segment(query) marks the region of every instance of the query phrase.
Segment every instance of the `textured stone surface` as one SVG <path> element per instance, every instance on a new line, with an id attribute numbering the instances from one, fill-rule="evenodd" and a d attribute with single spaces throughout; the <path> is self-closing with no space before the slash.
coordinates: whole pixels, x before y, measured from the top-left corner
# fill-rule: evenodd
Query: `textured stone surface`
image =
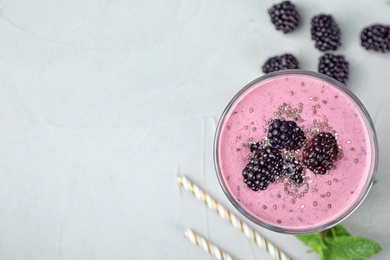
<path id="1" fill-rule="evenodd" d="M 350 78 L 348 85 L 366 105 L 376 126 L 380 145 L 380 160 L 376 184 L 359 209 L 343 223 L 351 233 L 372 238 L 379 242 L 385 250 L 371 259 L 390 259 L 389 209 L 387 200 L 390 196 L 390 159 L 390 92 L 389 55 L 365 51 L 360 45 L 360 32 L 363 27 L 375 23 L 389 23 L 390 4 L 386 1 L 355 1 L 353 12 L 348 1 L 296 1 L 302 20 L 301 27 L 288 35 L 274 29 L 266 10 L 276 1 L 206 1 L 170 0 L 166 1 L 82 0 L 55 1 L 45 0 L 0 0 L 0 259 L 212 259 L 183 238 L 184 229 L 191 228 L 241 259 L 272 259 L 190 195 L 179 189 L 175 178 L 180 174 L 186 175 L 235 212 L 225 197 L 214 173 L 212 149 L 214 131 L 220 115 L 234 94 L 247 83 L 261 75 L 261 66 L 268 57 L 288 52 L 296 55 L 302 68 L 316 70 L 320 54 L 310 37 L 310 17 L 323 12 L 333 14 L 342 31 L 342 47 L 336 52 L 345 55 L 350 63 Z M 296 259 L 318 259 L 315 254 L 306 254 L 307 248 L 293 236 L 284 235 L 257 228 L 262 233 Z"/>

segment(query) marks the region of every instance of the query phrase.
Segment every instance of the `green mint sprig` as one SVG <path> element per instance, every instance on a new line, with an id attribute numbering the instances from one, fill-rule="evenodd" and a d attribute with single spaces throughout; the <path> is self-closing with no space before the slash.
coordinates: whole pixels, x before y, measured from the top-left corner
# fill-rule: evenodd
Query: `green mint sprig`
<path id="1" fill-rule="evenodd" d="M 337 225 L 332 228 L 322 232 L 305 235 L 297 235 L 297 238 L 307 245 L 312 248 L 307 252 L 317 252 L 322 260 L 336 259 L 341 260 L 363 260 L 376 254 L 382 250 L 381 246 L 375 241 L 362 237 L 350 235 L 344 227 L 340 225 Z"/>

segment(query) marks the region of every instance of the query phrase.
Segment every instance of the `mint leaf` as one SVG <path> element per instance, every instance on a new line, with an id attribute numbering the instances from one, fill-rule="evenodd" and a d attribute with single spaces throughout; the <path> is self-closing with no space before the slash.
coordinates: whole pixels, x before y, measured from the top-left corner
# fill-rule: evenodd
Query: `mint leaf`
<path id="1" fill-rule="evenodd" d="M 374 241 L 369 239 L 357 236 L 340 236 L 338 237 L 325 237 L 324 240 L 327 245 L 327 249 L 323 251 L 323 259 L 332 259 L 347 260 L 352 259 L 359 260 L 363 260 L 381 251 L 381 246 Z"/>
<path id="2" fill-rule="evenodd" d="M 312 246 L 314 246 L 320 244 L 322 240 L 321 235 L 320 233 L 312 233 L 314 234 L 298 235 L 297 234 L 297 238 L 300 240 L 305 244 L 311 247 Z"/>
<path id="3" fill-rule="evenodd" d="M 334 231 L 336 235 L 337 236 L 350 236 L 350 235 L 344 227 L 340 225 L 337 225 L 332 228 Z"/>
<path id="4" fill-rule="evenodd" d="M 330 229 L 318 233 L 303 235 L 297 235 L 297 238 L 307 245 L 312 248 L 308 252 L 316 251 L 319 255 L 321 260 L 331 260 L 335 259 L 340 260 L 363 260 L 381 251 L 381 246 L 375 241 L 365 238 L 357 236 L 351 236 L 347 230 L 342 225 L 337 225 Z"/>
<path id="5" fill-rule="evenodd" d="M 323 249 L 326 249 L 327 247 L 324 242 L 322 238 L 322 234 L 320 233 L 315 233 L 313 234 L 301 235 L 297 235 L 297 238 L 303 242 L 303 243 L 312 248 L 307 252 L 312 252 L 314 251 L 318 253 L 321 257 Z"/>

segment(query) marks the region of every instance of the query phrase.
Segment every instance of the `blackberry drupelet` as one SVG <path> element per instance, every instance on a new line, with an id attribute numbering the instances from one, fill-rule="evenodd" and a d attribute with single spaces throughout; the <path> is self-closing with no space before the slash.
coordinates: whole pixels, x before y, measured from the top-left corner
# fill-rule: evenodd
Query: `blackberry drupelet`
<path id="1" fill-rule="evenodd" d="M 334 166 L 334 163 L 337 159 L 338 153 L 338 149 L 337 142 L 335 138 L 331 133 L 321 132 L 313 137 L 308 143 L 307 147 L 304 149 L 302 154 L 303 158 L 303 162 L 306 167 L 316 174 L 320 174 L 321 175 L 326 174 L 327 170 L 331 170 Z"/>
<path id="2" fill-rule="evenodd" d="M 262 148 L 262 143 L 260 142 L 255 142 L 251 144 L 250 145 L 250 150 L 251 152 L 256 154 L 257 152 L 257 154 L 261 152 L 260 151 L 263 147 Z"/>
<path id="3" fill-rule="evenodd" d="M 276 119 L 268 126 L 268 132 L 267 136 L 269 145 L 277 149 L 281 149 L 285 148 L 288 150 L 295 150 L 301 148 L 305 142 L 306 138 L 303 131 L 298 127 L 294 121 L 288 121 Z"/>
<path id="4" fill-rule="evenodd" d="M 341 32 L 337 24 L 331 15 L 319 14 L 321 15 L 314 16 L 311 21 L 311 37 L 315 42 L 315 47 L 321 51 L 337 50 L 340 45 L 341 47 Z"/>
<path id="5" fill-rule="evenodd" d="M 265 73 L 268 73 L 281 70 L 288 69 L 299 69 L 299 63 L 297 59 L 294 55 L 290 54 L 287 53 L 280 56 L 275 56 L 270 58 L 266 61 L 262 67 L 262 71 Z"/>
<path id="6" fill-rule="evenodd" d="M 293 181 L 297 184 L 302 184 L 304 180 L 305 174 L 305 169 L 299 160 L 295 158 L 288 158 L 290 159 L 286 159 L 283 166 L 284 174 L 285 175 L 287 176 Z"/>
<path id="7" fill-rule="evenodd" d="M 322 56 L 321 56 L 319 60 L 318 71 L 321 73 L 331 77 L 344 84 L 346 84 L 348 80 L 349 76 L 349 64 L 348 62 L 343 55 L 334 55 L 328 53 Z"/>
<path id="8" fill-rule="evenodd" d="M 269 184 L 275 182 L 280 175 L 282 171 L 283 163 L 283 158 L 277 150 L 267 146 L 266 147 L 262 147 L 255 152 L 254 151 L 254 156 L 242 171 L 243 179 L 244 183 L 250 188 L 254 191 L 263 190 L 267 188 Z"/>
<path id="9" fill-rule="evenodd" d="M 373 50 L 377 52 L 389 52 L 390 50 L 390 25 L 374 24 L 363 29 L 361 33 L 361 44 L 365 49 L 369 50 Z"/>
<path id="10" fill-rule="evenodd" d="M 277 30 L 281 30 L 285 33 L 288 33 L 294 30 L 299 26 L 300 20 L 300 16 L 294 4 L 289 1 L 284 1 L 280 3 L 272 6 L 268 11 L 269 14 L 271 18 L 271 21 L 274 25 Z"/>

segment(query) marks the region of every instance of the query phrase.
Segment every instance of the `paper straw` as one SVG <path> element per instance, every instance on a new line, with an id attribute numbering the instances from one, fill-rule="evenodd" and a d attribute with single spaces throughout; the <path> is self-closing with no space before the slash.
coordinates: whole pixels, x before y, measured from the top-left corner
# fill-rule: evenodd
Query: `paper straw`
<path id="1" fill-rule="evenodd" d="M 187 191 L 191 192 L 196 198 L 204 203 L 212 210 L 218 213 L 221 218 L 226 220 L 235 228 L 241 231 L 248 239 L 252 240 L 261 248 L 267 251 L 268 254 L 275 259 L 282 260 L 291 260 L 291 258 L 285 253 L 248 225 L 242 220 L 238 217 L 232 213 L 224 206 L 205 192 L 191 181 L 184 176 L 179 176 L 178 179 L 179 184 Z"/>
<path id="2" fill-rule="evenodd" d="M 219 260 L 234 260 L 234 258 L 230 255 L 222 250 L 221 249 L 190 229 L 189 229 L 184 232 L 184 234 L 185 238 L 194 244 L 198 246 L 204 250 L 206 252 L 207 252 Z"/>

